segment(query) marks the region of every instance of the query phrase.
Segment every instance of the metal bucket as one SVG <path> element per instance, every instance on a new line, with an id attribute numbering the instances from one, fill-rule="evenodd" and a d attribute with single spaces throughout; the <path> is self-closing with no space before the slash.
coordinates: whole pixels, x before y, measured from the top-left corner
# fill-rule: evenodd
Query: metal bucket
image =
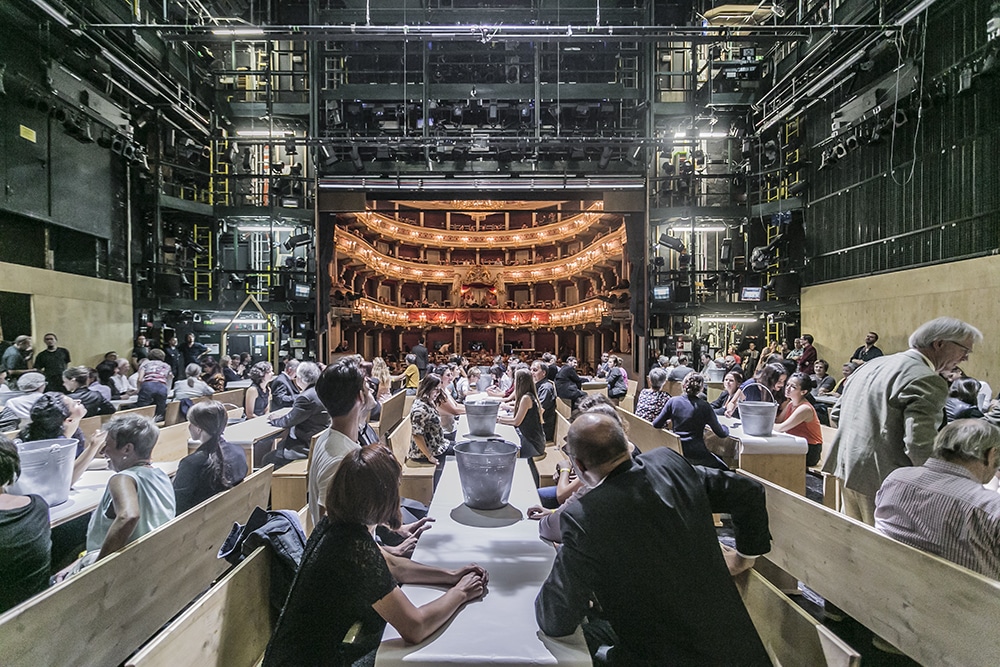
<path id="1" fill-rule="evenodd" d="M 16 482 L 8 487 L 11 493 L 19 495 L 35 494 L 41 496 L 50 507 L 66 502 L 69 496 L 77 444 L 77 440 L 68 438 L 53 439 L 25 442 L 17 444 L 21 469 L 21 473 Z"/>
<path id="2" fill-rule="evenodd" d="M 469 429 L 469 435 L 486 437 L 495 435 L 495 429 L 497 422 L 497 417 L 500 403 L 497 401 L 480 401 L 476 402 L 466 402 L 465 406 Z"/>
<path id="3" fill-rule="evenodd" d="M 721 382 L 724 380 L 726 373 L 726 369 L 717 367 L 712 364 L 706 370 L 707 378 L 709 382 Z"/>
<path id="4" fill-rule="evenodd" d="M 506 506 L 511 489 L 515 467 L 518 456 L 518 447 L 509 441 L 498 439 L 479 439 L 460 442 L 454 448 L 465 504 L 470 508 L 482 510 L 495 510 Z"/>
<path id="5" fill-rule="evenodd" d="M 772 402 L 756 401 L 743 401 L 739 403 L 739 414 L 743 432 L 748 436 L 771 437 L 773 430 L 778 405 L 773 401 L 773 394 L 767 387 L 759 383 L 754 383 L 769 394 L 772 398 Z"/>

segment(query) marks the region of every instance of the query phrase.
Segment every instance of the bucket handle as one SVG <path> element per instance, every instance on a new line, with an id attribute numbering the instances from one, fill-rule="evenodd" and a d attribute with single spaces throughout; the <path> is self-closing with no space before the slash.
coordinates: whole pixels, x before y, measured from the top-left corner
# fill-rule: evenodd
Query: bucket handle
<path id="1" fill-rule="evenodd" d="M 766 391 L 769 395 L 771 399 L 771 402 L 776 402 L 773 395 L 772 391 L 769 388 L 762 384 L 758 382 L 754 382 L 751 386 L 755 385 L 760 387 Z"/>

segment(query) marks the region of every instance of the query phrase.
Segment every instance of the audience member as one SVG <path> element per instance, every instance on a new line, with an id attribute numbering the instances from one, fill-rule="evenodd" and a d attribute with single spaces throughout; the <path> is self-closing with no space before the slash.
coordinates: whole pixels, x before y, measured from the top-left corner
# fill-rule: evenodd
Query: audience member
<path id="1" fill-rule="evenodd" d="M 727 404 L 733 400 L 743 381 L 743 375 L 738 372 L 728 372 L 725 376 L 723 382 L 723 390 L 715 400 L 710 403 L 710 406 L 717 415 L 721 415 L 725 414 Z"/>
<path id="2" fill-rule="evenodd" d="M 839 424 L 824 470 L 838 477 L 843 484 L 842 511 L 851 517 L 872 525 L 874 521 L 874 498 L 883 480 L 896 468 L 921 464 L 929 457 L 945 403 L 948 387 L 940 373 L 951 370 L 967 357 L 975 344 L 983 340 L 979 329 L 953 318 L 941 317 L 923 324 L 910 337 L 908 350 L 869 361 L 851 375 L 850 385 L 830 413 L 831 420 Z"/>
<path id="3" fill-rule="evenodd" d="M 961 419 L 949 424 L 936 435 L 931 456 L 922 465 L 897 468 L 886 477 L 875 497 L 874 526 L 881 532 L 901 542 L 944 558 L 993 579 L 1000 579 L 1000 495 L 983 487 L 997 472 L 1000 462 L 1000 429 L 980 419 Z"/>
<path id="4" fill-rule="evenodd" d="M 0 366 L 7 370 L 11 378 L 16 378 L 28 370 L 29 366 L 29 361 L 32 355 L 32 340 L 30 336 L 25 335 L 21 335 L 16 337 L 13 344 L 8 347 L 4 352 L 0 361 Z"/>
<path id="5" fill-rule="evenodd" d="M 114 363 L 115 371 L 110 380 L 114 386 L 115 390 L 120 397 L 134 396 L 137 392 L 137 388 L 130 382 L 131 367 L 128 361 L 124 359 L 119 359 L 112 362 L 105 361 L 101 363 Z"/>
<path id="6" fill-rule="evenodd" d="M 782 356 L 786 359 L 794 361 L 797 364 L 803 353 L 803 340 L 798 337 L 794 339 L 792 348 L 785 350 L 785 348 L 782 349 Z"/>
<path id="7" fill-rule="evenodd" d="M 779 397 L 783 391 L 788 372 L 785 366 L 779 363 L 768 363 L 758 371 L 754 377 L 743 382 L 727 404 L 725 412 L 725 416 L 733 416 L 738 413 L 738 404 L 745 400 L 760 402 L 764 400 L 776 403 L 780 403 Z"/>
<path id="8" fill-rule="evenodd" d="M 90 382 L 90 369 L 84 366 L 69 367 L 63 374 L 63 381 L 65 389 L 71 399 L 78 400 L 83 404 L 87 411 L 86 417 L 115 413 L 116 409 L 113 404 L 101 394 L 92 390 L 89 386 Z"/>
<path id="9" fill-rule="evenodd" d="M 421 380 L 410 412 L 411 428 L 411 440 L 407 458 L 414 461 L 430 463 L 436 466 L 434 482 L 435 488 L 443 469 L 445 456 L 450 446 L 444 435 L 441 425 L 440 415 L 437 406 L 441 390 L 441 377 L 431 372 Z"/>
<path id="10" fill-rule="evenodd" d="M 176 513 L 180 514 L 221 492 L 233 487 L 244 479 L 248 471 L 247 459 L 242 447 L 226 442 L 223 435 L 229 420 L 224 405 L 216 401 L 207 401 L 195 404 L 188 411 L 187 416 L 190 441 L 199 443 L 197 450 L 180 461 L 173 482 L 173 486 L 176 502 Z"/>
<path id="11" fill-rule="evenodd" d="M 677 357 L 677 364 L 668 372 L 668 381 L 675 382 L 681 382 L 690 373 L 694 372 L 694 369 L 688 366 L 689 358 L 685 355 L 681 355 Z"/>
<path id="12" fill-rule="evenodd" d="M 479 598 L 485 593 L 488 577 L 486 571 L 472 564 L 451 571 L 428 567 L 380 551 L 371 536 L 372 527 L 382 523 L 394 528 L 400 527 L 399 504 L 400 465 L 384 447 L 370 447 L 348 451 L 329 485 L 324 504 L 329 511 L 312 532 L 297 573 L 265 654 L 263 666 L 321 664 L 372 664 L 388 619 L 407 642 L 418 643 L 434 633 L 465 603 Z M 440 598 L 416 608 L 397 585 L 406 583 L 445 586 L 450 588 Z"/>
<path id="13" fill-rule="evenodd" d="M 972 418 L 982 418 L 983 414 L 978 407 L 978 401 L 979 381 L 968 377 L 956 379 L 951 383 L 944 407 L 945 417 L 945 423 L 949 423 L 959 419 Z"/>
<path id="14" fill-rule="evenodd" d="M 90 389 L 99 393 L 109 401 L 113 400 L 117 400 L 121 397 L 113 380 L 117 370 L 117 362 L 103 361 L 94 369 L 91 369 L 91 380 Z"/>
<path id="15" fill-rule="evenodd" d="M 203 358 L 201 362 L 202 372 L 201 379 L 215 392 L 221 392 L 225 390 L 226 380 L 221 368 L 218 363 L 213 357 L 208 356 Z"/>
<path id="16" fill-rule="evenodd" d="M 247 419 L 267 415 L 270 411 L 271 396 L 270 389 L 274 377 L 273 368 L 269 362 L 261 361 L 253 365 L 248 374 L 251 383 L 244 395 L 244 414 Z"/>
<path id="17" fill-rule="evenodd" d="M 185 337 L 185 342 L 178 347 L 181 357 L 180 361 L 185 367 L 191 363 L 200 363 L 200 359 L 207 351 L 207 347 L 203 344 L 196 341 L 194 333 L 187 333 Z"/>
<path id="18" fill-rule="evenodd" d="M 840 396 L 843 392 L 847 380 L 858 367 L 857 365 L 852 362 L 842 365 L 842 376 L 835 386 L 833 391 L 831 393 L 836 396 Z"/>
<path id="19" fill-rule="evenodd" d="M 614 418 L 601 414 L 583 414 L 570 426 L 564 450 L 580 478 L 591 490 L 565 510 L 561 519 L 563 544 L 535 602 L 536 616 L 541 631 L 551 636 L 571 635 L 581 623 L 591 651 L 610 665 L 719 664 L 770 665 L 770 661 L 730 576 L 749 568 L 754 556 L 768 552 L 770 543 L 763 489 L 755 482 L 726 471 L 694 467 L 669 448 L 657 448 L 633 461 L 624 432 Z M 737 527 L 737 551 L 722 552 L 713 524 L 711 513 L 730 512 Z M 600 600 L 600 617 L 590 601 Z M 719 641 L 719 628 L 725 628 L 726 641 Z M 639 489 L 651 489 L 650 493 L 635 493 Z"/>
<path id="20" fill-rule="evenodd" d="M 808 334 L 804 334 L 801 338 L 802 346 L 802 353 L 799 358 L 797 371 L 808 375 L 814 372 L 814 367 L 818 356 L 815 348 L 813 344 L 814 339 L 812 335 Z"/>
<path id="21" fill-rule="evenodd" d="M 24 394 L 8 399 L 5 405 L 4 413 L 18 420 L 28 419 L 33 405 L 46 390 L 47 386 L 47 379 L 41 373 L 29 372 L 19 376 L 17 383 L 18 389 Z"/>
<path id="22" fill-rule="evenodd" d="M 478 393 L 478 382 L 481 376 L 481 371 L 479 367 L 470 367 L 467 372 L 466 376 L 459 380 L 458 385 L 458 401 L 464 403 L 468 395 Z"/>
<path id="23" fill-rule="evenodd" d="M 451 394 L 450 389 L 454 378 L 452 368 L 443 364 L 434 371 L 441 377 L 441 390 L 438 397 L 437 404 L 438 411 L 441 419 L 442 431 L 447 439 L 454 442 L 457 435 L 457 423 L 460 416 L 466 414 L 466 408 L 457 402 Z"/>
<path id="24" fill-rule="evenodd" d="M 568 356 L 563 365 L 557 372 L 555 380 L 556 396 L 568 401 L 574 410 L 580 399 L 586 397 L 586 393 L 582 391 L 582 380 L 576 371 L 578 361 L 575 356 Z"/>
<path id="25" fill-rule="evenodd" d="M 8 493 L 6 487 L 14 483 L 20 475 L 21 469 L 17 446 L 4 436 L 0 436 L 0 613 L 46 589 L 49 584 L 51 553 L 51 532 L 48 506 L 42 497 L 32 494 L 25 496 Z"/>
<path id="26" fill-rule="evenodd" d="M 177 346 L 177 337 L 172 335 L 167 339 L 166 344 L 163 348 L 165 358 L 164 360 L 170 368 L 175 378 L 181 376 L 186 365 L 183 360 L 184 356 Z"/>
<path id="27" fill-rule="evenodd" d="M 419 372 L 419 379 L 423 379 L 427 373 L 428 361 L 428 350 L 425 345 L 425 338 L 420 336 L 416 345 L 414 345 L 410 352 L 414 357 L 414 362 Z"/>
<path id="28" fill-rule="evenodd" d="M 660 413 L 652 423 L 655 428 L 664 428 L 667 422 L 671 421 L 671 430 L 680 437 L 684 457 L 694 465 L 700 465 L 727 470 L 726 464 L 706 447 L 704 440 L 704 432 L 707 426 L 720 438 L 729 437 L 729 429 L 718 422 L 718 417 L 707 401 L 699 397 L 704 388 L 704 377 L 694 372 L 687 375 L 682 383 L 682 395 L 671 398 L 664 406 Z"/>
<path id="29" fill-rule="evenodd" d="M 47 391 L 54 391 L 58 392 L 63 390 L 62 379 L 62 373 L 68 368 L 71 361 L 70 354 L 67 349 L 58 346 L 58 339 L 54 333 L 46 333 L 43 338 L 46 349 L 38 353 L 34 361 L 34 370 L 43 374 L 47 382 Z"/>
<path id="30" fill-rule="evenodd" d="M 392 382 L 403 380 L 403 387 L 407 395 L 414 395 L 417 393 L 421 377 L 419 369 L 416 365 L 416 355 L 411 353 L 406 355 L 405 360 L 406 366 L 403 373 L 395 376 L 390 377 Z"/>
<path id="31" fill-rule="evenodd" d="M 836 379 L 827 374 L 829 368 L 829 364 L 826 360 L 818 359 L 813 366 L 813 372 L 810 377 L 813 382 L 814 386 L 812 393 L 814 397 L 828 394 L 834 391 L 836 384 Z"/>
<path id="32" fill-rule="evenodd" d="M 133 348 L 130 353 L 130 359 L 133 366 L 138 371 L 139 360 L 148 358 L 149 347 L 147 338 L 144 335 L 140 334 L 135 339 Z"/>
<path id="33" fill-rule="evenodd" d="M 177 380 L 174 384 L 174 400 L 192 399 L 212 395 L 215 391 L 200 378 L 203 369 L 197 364 L 188 364 L 185 370 L 185 379 Z"/>
<path id="34" fill-rule="evenodd" d="M 617 406 L 626 395 L 628 391 L 628 378 L 627 373 L 623 367 L 621 358 L 616 355 L 610 355 L 608 361 L 608 369 L 606 373 L 607 383 L 607 394 L 612 403 Z"/>
<path id="35" fill-rule="evenodd" d="M 777 415 L 774 432 L 787 433 L 804 438 L 808 446 L 806 462 L 807 467 L 813 466 L 820 462 L 823 441 L 820 418 L 808 397 L 815 385 L 809 375 L 800 372 L 792 375 L 785 384 L 784 392 L 787 400 Z"/>
<path id="36" fill-rule="evenodd" d="M 228 355 L 222 355 L 220 358 L 219 363 L 224 379 L 225 383 L 236 382 L 243 379 L 232 367 L 232 358 Z"/>
<path id="37" fill-rule="evenodd" d="M 277 374 L 269 386 L 271 395 L 271 410 L 275 411 L 280 409 L 292 407 L 296 398 L 300 391 L 295 381 L 299 360 L 292 358 L 285 358 L 283 372 Z"/>
<path id="38" fill-rule="evenodd" d="M 392 381 L 391 374 L 385 361 L 382 357 L 375 357 L 372 361 L 372 370 L 371 374 L 373 378 L 378 380 L 378 392 L 375 397 L 378 402 L 383 402 L 392 396 L 392 391 L 391 385 Z"/>
<path id="39" fill-rule="evenodd" d="M 318 365 L 312 362 L 301 362 L 296 369 L 296 382 L 302 391 L 296 396 L 291 410 L 285 416 L 277 417 L 272 413 L 268 418 L 269 423 L 275 426 L 288 428 L 288 435 L 277 448 L 264 457 L 263 463 L 274 463 L 277 469 L 293 460 L 299 460 L 307 457 L 312 437 L 330 425 L 330 418 L 316 394 L 315 385 L 321 373 Z"/>
<path id="40" fill-rule="evenodd" d="M 165 357 L 164 352 L 158 349 L 154 349 L 149 351 L 149 358 L 140 367 L 136 381 L 138 392 L 136 407 L 143 407 L 149 405 L 155 405 L 156 421 L 162 421 L 165 416 L 168 389 L 173 379 L 173 375 L 169 366 L 164 361 Z"/>
<path id="41" fill-rule="evenodd" d="M 666 383 L 668 375 L 666 371 L 659 367 L 653 367 L 647 375 L 648 387 L 640 391 L 635 404 L 635 415 L 640 418 L 651 422 L 658 416 L 667 402 L 672 396 L 662 389 Z"/>
<path id="42" fill-rule="evenodd" d="M 514 388 L 514 413 L 509 417 L 502 415 L 498 417 L 498 423 L 514 426 L 519 436 L 519 457 L 527 460 L 536 488 L 541 484 L 533 457 L 543 455 L 545 451 L 545 437 L 540 400 L 537 394 L 533 377 L 529 370 L 523 368 L 515 371 Z"/>
<path id="43" fill-rule="evenodd" d="M 539 360 L 535 360 L 530 367 L 531 376 L 535 383 L 535 388 L 542 410 L 542 416 L 544 435 L 547 442 L 553 442 L 557 420 L 556 401 L 556 394 L 554 385 L 548 378 L 547 364 Z"/>
<path id="44" fill-rule="evenodd" d="M 865 337 L 865 341 L 863 345 L 858 347 L 851 356 L 850 363 L 854 364 L 856 368 L 873 359 L 883 356 L 883 351 L 875 345 L 879 337 L 877 333 L 873 332 L 868 332 Z"/>

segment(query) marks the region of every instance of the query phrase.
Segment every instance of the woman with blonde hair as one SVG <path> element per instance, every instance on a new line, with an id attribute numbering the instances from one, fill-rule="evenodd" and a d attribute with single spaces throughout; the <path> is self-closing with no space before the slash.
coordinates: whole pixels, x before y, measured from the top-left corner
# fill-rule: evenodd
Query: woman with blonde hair
<path id="1" fill-rule="evenodd" d="M 382 402 L 391 396 L 391 374 L 385 361 L 382 357 L 375 357 L 372 361 L 372 377 L 379 381 L 378 388 L 379 386 L 378 394 L 375 399 Z"/>
<path id="2" fill-rule="evenodd" d="M 499 423 L 511 425 L 516 428 L 520 438 L 520 457 L 528 459 L 528 464 L 537 487 L 541 484 L 533 458 L 545 453 L 545 439 L 540 400 L 530 370 L 518 369 L 514 376 L 514 411 L 511 417 L 502 416 L 497 419 Z"/>

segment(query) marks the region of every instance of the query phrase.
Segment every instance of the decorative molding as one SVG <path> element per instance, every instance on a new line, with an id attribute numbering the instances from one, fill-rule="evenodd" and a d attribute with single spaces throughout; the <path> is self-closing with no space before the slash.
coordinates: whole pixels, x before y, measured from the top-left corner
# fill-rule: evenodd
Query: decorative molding
<path id="1" fill-rule="evenodd" d="M 536 309 L 462 308 L 406 308 L 381 304 L 366 297 L 354 302 L 354 311 L 360 314 L 364 321 L 394 327 L 496 326 L 510 328 L 527 328 L 534 329 L 599 324 L 608 311 L 608 304 L 596 299 L 591 299 L 575 305 L 548 310 Z"/>

